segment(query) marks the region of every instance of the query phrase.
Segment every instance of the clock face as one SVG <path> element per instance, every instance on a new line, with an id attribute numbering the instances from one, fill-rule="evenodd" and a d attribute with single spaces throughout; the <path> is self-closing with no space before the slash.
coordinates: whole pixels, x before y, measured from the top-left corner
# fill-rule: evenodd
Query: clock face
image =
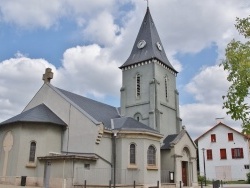
<path id="1" fill-rule="evenodd" d="M 140 40 L 137 45 L 138 48 L 141 49 L 145 47 L 146 43 L 146 41 L 144 40 Z"/>
<path id="2" fill-rule="evenodd" d="M 156 45 L 158 49 L 158 50 L 162 51 L 162 47 L 159 41 L 158 43 L 157 41 Z"/>

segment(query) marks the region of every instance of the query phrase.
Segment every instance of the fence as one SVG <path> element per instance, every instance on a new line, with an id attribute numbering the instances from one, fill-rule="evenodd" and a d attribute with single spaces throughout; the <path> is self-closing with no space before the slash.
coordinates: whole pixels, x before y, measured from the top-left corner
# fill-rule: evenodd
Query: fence
<path id="1" fill-rule="evenodd" d="M 84 185 L 85 181 L 85 180 L 91 185 L 101 185 L 105 184 L 108 185 L 110 181 L 113 183 L 114 176 L 113 175 L 114 170 L 113 169 L 105 168 L 95 168 L 87 169 L 83 167 L 77 167 L 74 174 L 74 179 L 73 181 L 74 185 Z M 144 179 L 145 171 L 137 169 L 116 169 L 116 184 L 129 185 L 133 185 L 134 181 L 138 184 L 143 184 Z M 170 183 L 170 170 L 161 170 L 161 183 Z M 151 183 L 155 183 L 156 180 L 152 180 L 153 182 Z"/>

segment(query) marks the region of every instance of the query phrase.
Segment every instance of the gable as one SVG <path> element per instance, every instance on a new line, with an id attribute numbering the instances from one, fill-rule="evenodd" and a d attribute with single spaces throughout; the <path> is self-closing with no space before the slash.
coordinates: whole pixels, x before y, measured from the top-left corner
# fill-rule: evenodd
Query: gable
<path id="1" fill-rule="evenodd" d="M 204 133 L 195 140 L 196 143 L 198 143 L 198 141 L 204 137 L 209 136 L 207 135 L 211 134 L 211 132 L 215 131 L 219 128 L 220 128 L 231 131 L 231 132 L 235 133 L 240 136 L 246 137 L 247 136 L 230 127 L 220 122 L 220 123 L 217 124 L 213 127 Z M 226 132 L 228 132 L 227 130 Z"/>
<path id="2" fill-rule="evenodd" d="M 44 84 L 25 108 L 23 111 L 26 111 L 39 105 L 43 103 L 47 105 L 51 110 L 61 118 L 64 122 L 69 123 L 70 121 L 69 117 L 72 106 L 73 107 L 80 112 L 79 113 L 86 117 L 92 122 L 97 125 L 102 124 L 107 128 L 111 128 L 111 119 L 120 117 L 118 109 L 109 105 L 104 104 L 87 98 L 55 87 L 48 83 Z"/>
<path id="3" fill-rule="evenodd" d="M 194 151 L 197 147 L 196 145 L 191 138 L 187 131 L 183 129 L 179 134 L 168 135 L 164 140 L 163 143 L 165 144 L 160 148 L 163 150 L 167 149 L 171 149 L 172 145 L 173 146 L 181 147 L 185 145 L 189 145 L 190 149 L 194 149 Z"/>

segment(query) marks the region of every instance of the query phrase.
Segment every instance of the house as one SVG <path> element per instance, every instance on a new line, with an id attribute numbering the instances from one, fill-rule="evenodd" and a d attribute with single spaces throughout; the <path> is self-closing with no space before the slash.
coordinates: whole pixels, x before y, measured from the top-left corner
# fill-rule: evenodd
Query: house
<path id="1" fill-rule="evenodd" d="M 195 141 L 198 146 L 198 152 L 199 160 L 200 174 L 210 180 L 236 181 L 241 180 L 247 180 L 246 174 L 250 172 L 249 169 L 249 147 L 248 138 L 243 134 L 220 122 L 219 123 L 203 134 Z"/>
<path id="2" fill-rule="evenodd" d="M 147 187 L 157 185 L 157 182 L 179 184 L 181 180 L 185 186 L 197 186 L 196 155 L 196 146 L 185 129 L 182 129 L 179 113 L 179 105 L 178 92 L 176 88 L 176 80 L 177 72 L 170 63 L 166 55 L 148 7 L 130 55 L 121 67 L 122 73 L 121 100 L 121 107 L 117 108 L 73 93 L 57 87 L 51 84 L 53 73 L 51 69 L 47 68 L 43 77 L 44 83 L 21 113 L 5 121 L 0 124 L 0 169 L 1 183 L 21 185 L 20 184 L 49 187 L 72 187 L 86 184 L 90 185 L 107 186 L 110 182 L 114 185 L 140 185 Z"/>

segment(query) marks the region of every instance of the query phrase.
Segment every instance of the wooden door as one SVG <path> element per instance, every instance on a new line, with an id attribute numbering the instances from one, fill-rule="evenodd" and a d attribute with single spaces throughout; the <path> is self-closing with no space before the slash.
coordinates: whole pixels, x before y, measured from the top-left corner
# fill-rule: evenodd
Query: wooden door
<path id="1" fill-rule="evenodd" d="M 184 186 L 187 186 L 187 162 L 186 161 L 182 161 L 182 181 Z"/>

